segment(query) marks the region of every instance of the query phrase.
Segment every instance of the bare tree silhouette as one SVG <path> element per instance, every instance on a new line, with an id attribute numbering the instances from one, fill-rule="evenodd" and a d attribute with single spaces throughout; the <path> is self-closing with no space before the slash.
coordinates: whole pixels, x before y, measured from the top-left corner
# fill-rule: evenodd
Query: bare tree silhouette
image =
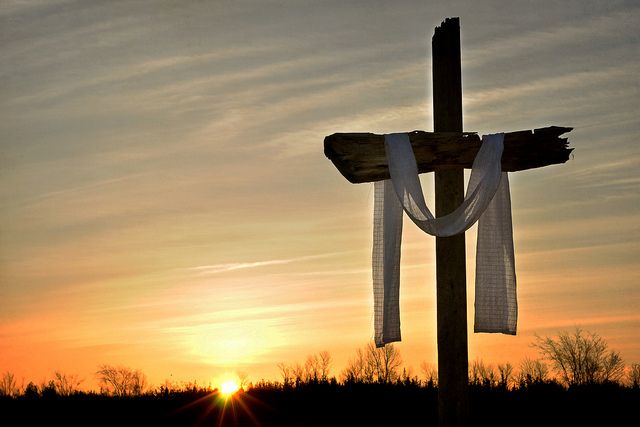
<path id="1" fill-rule="evenodd" d="M 288 365 L 283 362 L 282 362 L 277 365 L 277 366 L 280 372 L 280 374 L 282 378 L 284 388 L 292 387 L 293 383 L 293 374 L 291 369 Z"/>
<path id="2" fill-rule="evenodd" d="M 496 378 L 496 374 L 494 369 L 492 365 L 486 364 L 480 359 L 476 359 L 476 360 L 472 362 L 469 371 L 469 380 L 471 384 L 478 385 L 489 386 L 493 386 L 497 383 Z"/>
<path id="3" fill-rule="evenodd" d="M 241 371 L 237 373 L 238 379 L 238 384 L 241 389 L 242 389 L 246 388 L 249 384 L 249 376 L 247 372 Z"/>
<path id="4" fill-rule="evenodd" d="M 342 372 L 341 376 L 344 382 L 359 383 L 367 382 L 368 376 L 367 365 L 365 353 L 361 349 L 357 349 L 354 357 L 349 359 L 345 368 Z"/>
<path id="5" fill-rule="evenodd" d="M 536 336 L 536 341 L 533 345 L 550 361 L 564 383 L 569 386 L 591 384 L 599 384 L 607 382 L 620 380 L 624 372 L 624 364 L 618 352 L 609 350 L 606 341 L 595 333 L 583 332 L 579 327 L 573 333 L 565 332 L 559 332 L 557 339 L 547 337 L 543 338 Z"/>
<path id="6" fill-rule="evenodd" d="M 513 378 L 514 368 L 509 362 L 505 362 L 507 363 L 497 365 L 497 369 L 500 377 L 499 382 L 500 387 L 508 389 L 510 384 L 513 382 Z"/>
<path id="7" fill-rule="evenodd" d="M 527 357 L 520 363 L 520 372 L 518 376 L 518 382 L 521 387 L 528 386 L 533 384 L 540 383 L 547 381 L 549 370 L 546 364 L 541 359 L 532 359 Z"/>
<path id="8" fill-rule="evenodd" d="M 320 353 L 308 355 L 304 364 L 297 363 L 290 365 L 282 362 L 277 365 L 279 371 L 282 378 L 284 388 L 312 383 L 329 382 L 331 359 L 329 351 L 321 351 Z"/>
<path id="9" fill-rule="evenodd" d="M 70 396 L 78 391 L 79 387 L 83 380 L 78 378 L 78 376 L 74 374 L 66 374 L 59 371 L 55 371 L 54 376 L 53 383 L 55 390 L 58 395 L 65 396 Z"/>
<path id="10" fill-rule="evenodd" d="M 636 389 L 640 387 L 640 363 L 634 363 L 630 365 L 628 376 L 629 382 L 629 386 Z"/>
<path id="11" fill-rule="evenodd" d="M 15 397 L 20 393 L 20 389 L 17 384 L 14 374 L 8 371 L 0 377 L 0 397 Z"/>
<path id="12" fill-rule="evenodd" d="M 437 386 L 438 382 L 438 369 L 436 365 L 423 361 L 420 366 L 421 372 L 424 378 L 425 378 L 425 382 L 428 387 L 432 387 Z"/>
<path id="13" fill-rule="evenodd" d="M 402 360 L 399 351 L 391 344 L 378 348 L 371 342 L 361 349 L 357 349 L 354 357 L 349 360 L 346 367 L 342 372 L 341 376 L 345 382 L 358 383 L 391 383 L 401 379 L 400 368 L 402 364 Z"/>
<path id="14" fill-rule="evenodd" d="M 139 370 L 134 370 L 124 367 L 116 367 L 109 365 L 101 365 L 96 373 L 100 382 L 102 390 L 114 395 L 122 397 L 141 395 L 146 386 L 146 376 Z"/>
<path id="15" fill-rule="evenodd" d="M 382 383 L 390 383 L 396 381 L 399 377 L 399 369 L 402 363 L 401 357 L 399 352 L 393 344 L 388 344 L 380 348 L 375 347 L 374 343 L 369 343 L 367 346 L 367 364 L 373 373 L 375 381 Z"/>
<path id="16" fill-rule="evenodd" d="M 309 355 L 306 360 L 304 367 L 304 380 L 306 383 L 317 382 L 319 381 L 319 360 L 317 355 Z"/>
<path id="17" fill-rule="evenodd" d="M 330 373 L 330 368 L 332 360 L 329 352 L 325 350 L 318 353 L 317 358 L 318 356 L 318 367 L 320 376 L 320 380 L 324 382 L 328 381 Z"/>

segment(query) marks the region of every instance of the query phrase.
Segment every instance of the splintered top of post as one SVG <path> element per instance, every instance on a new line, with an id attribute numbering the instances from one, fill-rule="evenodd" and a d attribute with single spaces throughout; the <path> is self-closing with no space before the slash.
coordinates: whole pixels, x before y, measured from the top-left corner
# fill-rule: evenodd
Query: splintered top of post
<path id="1" fill-rule="evenodd" d="M 324 152 L 344 177 L 352 183 L 362 183 L 390 179 L 384 145 L 384 136 L 370 133 L 337 133 L 324 138 Z M 542 167 L 566 162 L 573 148 L 568 148 L 568 138 L 559 138 L 562 134 L 570 132 L 573 128 L 552 126 L 545 128 L 505 133 L 502 171 L 516 171 Z M 449 168 L 470 168 L 481 144 L 479 136 L 475 133 L 413 131 L 408 133 L 420 173 Z"/>

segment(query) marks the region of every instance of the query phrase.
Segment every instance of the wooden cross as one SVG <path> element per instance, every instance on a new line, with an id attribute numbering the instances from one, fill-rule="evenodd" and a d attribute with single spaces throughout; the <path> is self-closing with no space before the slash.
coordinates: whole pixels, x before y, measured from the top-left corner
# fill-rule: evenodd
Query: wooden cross
<path id="1" fill-rule="evenodd" d="M 434 132 L 415 131 L 409 133 L 419 172 L 435 172 L 435 187 L 436 217 L 443 216 L 453 211 L 464 199 L 463 168 L 470 168 L 481 144 L 477 133 L 462 131 L 462 99 L 459 18 L 447 18 L 435 31 L 432 41 L 432 56 Z M 456 236 L 436 239 L 437 318 L 439 423 L 443 427 L 467 425 L 468 407 L 468 363 L 466 293 L 465 237 L 463 233 Z M 384 147 L 384 136 L 367 133 L 337 133 L 324 138 L 324 153 L 351 183 L 371 182 L 390 178 Z M 573 129 L 553 126 L 535 130 L 506 133 L 504 139 L 504 150 L 501 162 L 503 171 L 517 171 L 567 162 L 571 151 L 567 139 L 559 136 Z"/>

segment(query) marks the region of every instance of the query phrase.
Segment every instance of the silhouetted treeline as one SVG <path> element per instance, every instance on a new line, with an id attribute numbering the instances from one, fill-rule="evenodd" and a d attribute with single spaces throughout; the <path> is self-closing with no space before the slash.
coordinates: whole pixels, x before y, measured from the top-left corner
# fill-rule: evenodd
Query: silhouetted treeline
<path id="1" fill-rule="evenodd" d="M 246 391 L 241 391 L 226 400 L 217 392 L 204 387 L 181 390 L 161 388 L 136 396 L 124 397 L 81 391 L 69 396 L 61 396 L 51 392 L 39 395 L 25 394 L 12 398 L 0 398 L 0 412 L 5 420 L 19 420 L 15 425 L 28 426 L 53 425 L 76 426 L 192 426 L 344 426 L 365 425 L 370 426 L 437 425 L 437 387 L 414 381 L 387 383 L 341 383 L 330 380 L 302 383 L 296 387 L 286 387 L 280 382 L 259 382 Z M 623 420 L 637 419 L 637 409 L 640 402 L 640 389 L 623 386 L 613 383 L 567 388 L 554 381 L 545 381 L 513 389 L 474 383 L 470 388 L 470 411 L 476 425 L 542 425 L 546 426 L 593 425 L 624 425 Z"/>
<path id="2" fill-rule="evenodd" d="M 304 363 L 278 364 L 281 380 L 248 383 L 245 374 L 239 380 L 244 389 L 229 397 L 210 387 L 191 383 L 175 384 L 168 381 L 158 387 L 149 387 L 141 370 L 103 365 L 95 371 L 101 391 L 82 391 L 79 387 L 82 382 L 77 376 L 56 372 L 51 380 L 37 385 L 31 382 L 23 387 L 9 371 L 0 377 L 0 412 L 5 420 L 18 420 L 17 425 L 37 425 L 174 426 L 179 425 L 260 426 L 352 426 L 437 425 L 437 368 L 423 362 L 418 373 L 404 366 L 399 351 L 392 344 L 379 349 L 370 343 L 357 351 L 338 375 L 332 375 L 332 358 L 327 351 L 308 356 Z M 617 352 L 609 350 L 602 337 L 577 329 L 571 333 L 561 333 L 555 338 L 536 338 L 536 346 L 543 357 L 539 359 L 525 359 L 516 366 L 506 362 L 493 366 L 480 360 L 470 361 L 469 371 L 471 420 L 477 425 L 533 425 L 556 426 L 623 425 L 623 421 L 637 419 L 637 409 L 640 405 L 640 364 L 625 365 Z"/>

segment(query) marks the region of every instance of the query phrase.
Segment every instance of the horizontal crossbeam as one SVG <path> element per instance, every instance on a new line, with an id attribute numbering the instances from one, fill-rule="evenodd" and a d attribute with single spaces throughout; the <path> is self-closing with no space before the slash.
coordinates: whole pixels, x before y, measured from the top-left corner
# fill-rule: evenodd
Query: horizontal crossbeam
<path id="1" fill-rule="evenodd" d="M 324 152 L 344 177 L 352 183 L 359 183 L 383 180 L 390 178 L 384 147 L 384 136 L 370 133 L 337 133 L 324 138 Z M 573 128 L 553 126 L 539 129 L 505 133 L 502 171 L 517 171 L 564 163 L 568 160 L 573 148 L 568 148 L 568 138 L 559 138 L 562 134 L 570 132 Z M 431 172 L 437 169 L 458 168 L 470 168 L 481 144 L 481 140 L 476 133 L 438 132 L 412 131 L 409 135 L 420 173 Z"/>

